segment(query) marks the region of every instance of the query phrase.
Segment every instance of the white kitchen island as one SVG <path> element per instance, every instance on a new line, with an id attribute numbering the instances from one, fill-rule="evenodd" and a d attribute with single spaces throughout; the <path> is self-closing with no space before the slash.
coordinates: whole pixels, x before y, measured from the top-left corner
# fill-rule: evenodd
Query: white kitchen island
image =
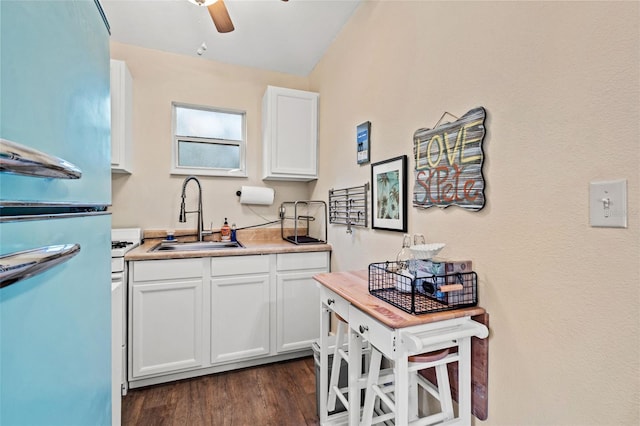
<path id="1" fill-rule="evenodd" d="M 314 278 L 319 284 L 321 294 L 320 309 L 320 421 L 322 425 L 350 424 L 360 425 L 360 409 L 329 415 L 327 411 L 329 338 L 330 313 L 334 312 L 349 323 L 349 388 L 348 399 L 350 407 L 360 407 L 361 398 L 360 391 L 362 364 L 362 347 L 363 339 L 367 340 L 387 358 L 394 362 L 395 400 L 395 425 L 407 425 L 413 419 L 411 413 L 417 412 L 417 399 L 409 396 L 408 356 L 449 347 L 457 347 L 459 356 L 458 377 L 458 416 L 447 424 L 470 425 L 471 418 L 471 336 L 483 338 L 489 334 L 486 326 L 475 321 L 470 317 L 484 314 L 485 310 L 481 306 L 420 315 L 411 315 L 369 294 L 367 271 L 319 273 Z"/>

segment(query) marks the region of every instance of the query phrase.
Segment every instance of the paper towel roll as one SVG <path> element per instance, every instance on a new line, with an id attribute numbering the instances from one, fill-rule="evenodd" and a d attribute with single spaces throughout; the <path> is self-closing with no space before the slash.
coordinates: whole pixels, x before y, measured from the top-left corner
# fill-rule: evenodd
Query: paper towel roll
<path id="1" fill-rule="evenodd" d="M 269 205 L 273 204 L 275 191 L 271 188 L 258 187 L 246 186 L 242 186 L 241 190 L 240 201 L 241 204 L 248 204 Z"/>

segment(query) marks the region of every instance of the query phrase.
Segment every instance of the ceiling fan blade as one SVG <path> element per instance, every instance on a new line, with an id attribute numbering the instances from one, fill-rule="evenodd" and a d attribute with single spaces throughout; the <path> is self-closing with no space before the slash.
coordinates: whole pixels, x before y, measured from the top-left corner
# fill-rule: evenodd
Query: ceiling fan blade
<path id="1" fill-rule="evenodd" d="M 226 7 L 223 0 L 217 0 L 216 2 L 208 6 L 207 7 L 210 15 L 218 32 L 223 33 L 230 32 L 234 30 L 234 26 L 229 15 Z"/>

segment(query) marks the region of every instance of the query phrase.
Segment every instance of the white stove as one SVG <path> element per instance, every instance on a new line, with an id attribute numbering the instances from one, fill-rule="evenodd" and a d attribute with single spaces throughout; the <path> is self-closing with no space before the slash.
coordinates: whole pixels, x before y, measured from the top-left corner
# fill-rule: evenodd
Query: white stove
<path id="1" fill-rule="evenodd" d="M 142 232 L 140 228 L 124 228 L 122 229 L 112 229 L 111 237 L 112 243 L 111 253 L 112 261 L 112 274 L 124 272 L 124 257 L 127 252 L 139 246 L 141 242 L 141 238 Z"/>
<path id="2" fill-rule="evenodd" d="M 128 292 L 127 279 L 127 267 L 124 258 L 126 253 L 140 245 L 142 233 L 140 228 L 125 228 L 123 229 L 113 229 L 111 234 L 112 244 L 111 254 L 112 258 L 111 266 L 112 274 L 112 298 L 111 302 L 112 307 L 112 408 L 113 424 L 120 424 L 121 414 L 121 395 L 126 395 L 128 388 L 126 362 L 127 349 L 126 345 L 127 315 L 127 296 Z"/>

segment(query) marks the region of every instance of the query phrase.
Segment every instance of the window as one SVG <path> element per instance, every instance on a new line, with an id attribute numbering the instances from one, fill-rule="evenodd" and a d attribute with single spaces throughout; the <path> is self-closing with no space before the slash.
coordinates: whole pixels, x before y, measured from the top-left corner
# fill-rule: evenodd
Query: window
<path id="1" fill-rule="evenodd" d="M 246 151 L 245 132 L 245 112 L 226 110 L 216 108 L 173 103 L 173 167 L 171 173 L 176 174 L 191 174 L 217 176 L 246 177 L 245 151 Z"/>

